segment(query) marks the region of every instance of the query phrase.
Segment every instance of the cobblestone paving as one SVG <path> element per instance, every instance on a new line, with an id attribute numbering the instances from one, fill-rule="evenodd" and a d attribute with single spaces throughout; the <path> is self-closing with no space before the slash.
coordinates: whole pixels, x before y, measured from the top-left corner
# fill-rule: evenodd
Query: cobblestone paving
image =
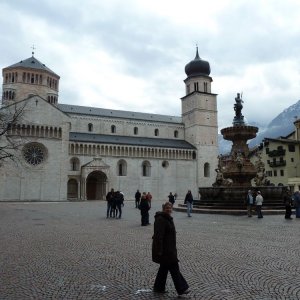
<path id="1" fill-rule="evenodd" d="M 128 201 L 125 205 L 122 219 L 106 219 L 106 202 L 94 202 L 36 203 L 0 203 L 0 299 L 154 299 L 178 299 L 169 274 L 167 285 L 168 295 L 154 295 L 151 290 L 158 266 L 151 261 L 151 241 L 153 226 L 141 227 L 139 211 L 134 208 L 134 203 Z M 300 219 L 285 220 L 283 216 L 266 216 L 262 219 L 234 216 L 193 214 L 192 218 L 188 218 L 185 213 L 173 212 L 177 233 L 177 240 L 181 271 L 190 285 L 191 293 L 184 298 L 193 299 L 264 299 L 300 299 Z M 161 202 L 155 202 L 151 211 L 150 219 L 153 224 L 153 213 L 161 207 Z"/>

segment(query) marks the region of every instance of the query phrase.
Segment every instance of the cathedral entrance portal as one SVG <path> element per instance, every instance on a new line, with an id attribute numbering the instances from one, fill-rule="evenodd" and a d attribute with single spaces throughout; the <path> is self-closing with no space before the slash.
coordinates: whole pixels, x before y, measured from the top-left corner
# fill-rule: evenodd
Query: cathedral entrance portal
<path id="1" fill-rule="evenodd" d="M 86 192 L 87 200 L 104 200 L 106 195 L 106 187 L 107 177 L 103 172 L 99 171 L 92 171 L 88 176 L 86 180 Z"/>

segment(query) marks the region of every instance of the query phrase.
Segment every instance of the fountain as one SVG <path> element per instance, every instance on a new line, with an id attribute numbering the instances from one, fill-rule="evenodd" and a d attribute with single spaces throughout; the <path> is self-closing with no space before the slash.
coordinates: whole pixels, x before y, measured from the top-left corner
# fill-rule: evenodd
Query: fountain
<path id="1" fill-rule="evenodd" d="M 234 105 L 235 115 L 233 121 L 233 126 L 222 129 L 221 133 L 225 139 L 232 142 L 232 146 L 230 154 L 226 155 L 220 155 L 218 158 L 218 168 L 216 169 L 217 175 L 216 180 L 212 187 L 199 187 L 200 200 L 195 201 L 195 207 L 210 209 L 245 210 L 245 201 L 248 189 L 259 191 L 260 190 L 264 198 L 264 204 L 262 208 L 272 210 L 283 209 L 282 197 L 287 188 L 283 186 L 270 186 L 266 178 L 265 173 L 264 164 L 258 155 L 258 160 L 254 165 L 250 160 L 250 153 L 247 141 L 256 137 L 258 131 L 258 127 L 246 125 L 242 114 L 243 100 L 238 92 Z M 250 185 L 252 180 L 255 182 L 255 186 Z"/>

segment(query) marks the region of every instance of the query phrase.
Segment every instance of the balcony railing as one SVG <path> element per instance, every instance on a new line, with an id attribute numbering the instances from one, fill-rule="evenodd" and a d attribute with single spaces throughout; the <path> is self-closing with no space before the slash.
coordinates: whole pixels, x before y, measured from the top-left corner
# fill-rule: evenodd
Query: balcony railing
<path id="1" fill-rule="evenodd" d="M 286 150 L 284 149 L 276 149 L 278 150 L 273 150 L 268 152 L 269 157 L 284 156 L 286 152 Z"/>
<path id="2" fill-rule="evenodd" d="M 275 161 L 269 162 L 270 167 L 277 167 L 286 166 L 286 161 L 285 160 L 283 161 L 277 161 L 273 162 Z"/>

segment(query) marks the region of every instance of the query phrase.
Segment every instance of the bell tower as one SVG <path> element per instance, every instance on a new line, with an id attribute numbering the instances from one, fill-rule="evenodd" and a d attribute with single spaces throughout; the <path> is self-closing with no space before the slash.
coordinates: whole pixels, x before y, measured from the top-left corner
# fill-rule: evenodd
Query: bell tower
<path id="1" fill-rule="evenodd" d="M 195 59 L 188 63 L 185 67 L 185 72 L 188 77 L 184 80 L 185 84 L 186 95 L 181 98 L 182 102 L 182 119 L 185 126 L 185 139 L 197 148 L 198 177 L 197 181 L 199 186 L 211 186 L 215 179 L 215 170 L 217 166 L 217 158 L 219 154 L 218 143 L 217 105 L 217 94 L 212 93 L 212 78 L 209 76 L 211 72 L 209 62 L 201 59 L 198 52 L 198 48 L 197 46 Z"/>
<path id="2" fill-rule="evenodd" d="M 2 92 L 2 103 L 8 103 L 20 101 L 34 95 L 38 95 L 53 105 L 57 105 L 58 101 L 59 81 L 60 77 L 34 57 L 34 52 L 32 52 L 32 57 L 21 61 L 3 69 L 2 72 L 3 79 Z"/>

